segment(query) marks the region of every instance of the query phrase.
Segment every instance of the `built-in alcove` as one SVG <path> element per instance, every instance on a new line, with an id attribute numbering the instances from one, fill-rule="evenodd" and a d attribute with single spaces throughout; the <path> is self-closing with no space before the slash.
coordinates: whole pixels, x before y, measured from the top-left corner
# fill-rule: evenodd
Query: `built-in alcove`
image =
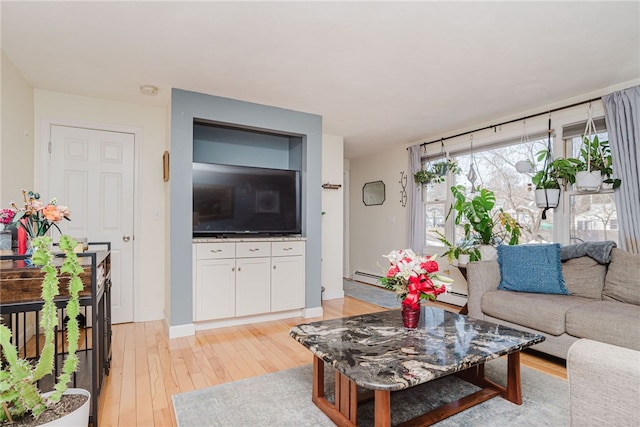
<path id="1" fill-rule="evenodd" d="M 261 167 L 278 169 L 301 170 L 302 166 L 302 136 L 285 134 L 263 129 L 245 128 L 227 124 L 217 123 L 202 119 L 194 119 L 193 130 L 193 161 L 198 162 L 245 166 Z"/>
<path id="2" fill-rule="evenodd" d="M 166 294 L 167 307 L 165 316 L 168 320 L 170 337 L 190 335 L 195 332 L 193 279 L 194 279 L 192 218 L 193 200 L 193 160 L 206 160 L 206 156 L 214 155 L 217 162 L 240 166 L 246 165 L 249 160 L 256 166 L 268 160 L 271 167 L 277 164 L 280 168 L 298 170 L 301 176 L 302 198 L 301 203 L 302 225 L 301 238 L 305 241 L 304 260 L 304 317 L 316 317 L 322 315 L 320 295 L 321 281 L 322 117 L 311 114 L 188 91 L 174 88 L 171 94 L 170 162 L 171 176 L 168 182 L 169 205 L 168 209 L 169 231 L 167 254 L 169 261 Z M 219 128 L 218 132 L 228 134 L 226 126 L 236 131 L 229 133 L 240 140 L 222 139 L 215 137 L 203 138 L 202 132 L 212 132 L 203 124 L 212 124 Z M 266 135 L 259 144 L 241 140 L 241 136 L 257 131 Z M 221 146 L 234 145 L 222 154 Z M 200 140 L 206 151 L 213 150 L 205 154 L 201 153 Z"/>

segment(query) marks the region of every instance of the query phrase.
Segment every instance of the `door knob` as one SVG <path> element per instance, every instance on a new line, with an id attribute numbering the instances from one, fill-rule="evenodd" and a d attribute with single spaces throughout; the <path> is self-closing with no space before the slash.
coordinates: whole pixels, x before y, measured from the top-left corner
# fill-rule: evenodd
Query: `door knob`
<path id="1" fill-rule="evenodd" d="M 130 240 L 130 236 L 128 235 L 124 235 L 122 238 L 124 242 L 128 242 Z"/>

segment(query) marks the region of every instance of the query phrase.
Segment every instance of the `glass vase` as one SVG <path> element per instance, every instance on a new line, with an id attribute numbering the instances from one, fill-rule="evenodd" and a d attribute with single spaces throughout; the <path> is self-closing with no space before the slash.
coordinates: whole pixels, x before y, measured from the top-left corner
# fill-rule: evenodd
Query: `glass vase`
<path id="1" fill-rule="evenodd" d="M 411 308 L 413 307 L 403 305 L 401 310 L 403 322 L 403 324 L 406 330 L 413 330 L 417 328 L 419 323 L 421 309 L 419 306 L 417 309 Z"/>
<path id="2" fill-rule="evenodd" d="M 12 236 L 11 231 L 7 230 L 0 230 L 0 255 L 13 255 L 12 246 Z M 14 262 L 10 260 L 4 260 L 0 262 L 0 267 L 5 268 L 10 268 Z"/>

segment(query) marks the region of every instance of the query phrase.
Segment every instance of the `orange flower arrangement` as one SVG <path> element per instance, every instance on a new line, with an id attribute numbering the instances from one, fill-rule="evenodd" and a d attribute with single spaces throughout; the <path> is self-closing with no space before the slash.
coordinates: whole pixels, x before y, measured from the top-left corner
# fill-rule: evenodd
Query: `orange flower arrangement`
<path id="1" fill-rule="evenodd" d="M 57 200 L 54 197 L 49 204 L 45 205 L 40 201 L 40 194 L 30 191 L 22 190 L 23 194 L 24 204 L 23 208 L 18 207 L 15 202 L 11 203 L 12 209 L 15 213 L 12 220 L 12 224 L 19 224 L 26 232 L 30 240 L 37 237 L 46 235 L 52 225 L 60 231 L 57 223 L 63 219 L 70 220 L 70 212 L 68 208 L 57 204 Z"/>

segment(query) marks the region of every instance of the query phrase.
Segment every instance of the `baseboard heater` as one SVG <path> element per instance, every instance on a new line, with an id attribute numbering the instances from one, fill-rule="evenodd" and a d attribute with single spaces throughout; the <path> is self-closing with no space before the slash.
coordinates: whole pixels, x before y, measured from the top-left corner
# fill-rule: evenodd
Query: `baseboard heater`
<path id="1" fill-rule="evenodd" d="M 356 270 L 353 276 L 353 280 L 369 284 L 381 286 L 379 280 L 382 276 Z"/>

